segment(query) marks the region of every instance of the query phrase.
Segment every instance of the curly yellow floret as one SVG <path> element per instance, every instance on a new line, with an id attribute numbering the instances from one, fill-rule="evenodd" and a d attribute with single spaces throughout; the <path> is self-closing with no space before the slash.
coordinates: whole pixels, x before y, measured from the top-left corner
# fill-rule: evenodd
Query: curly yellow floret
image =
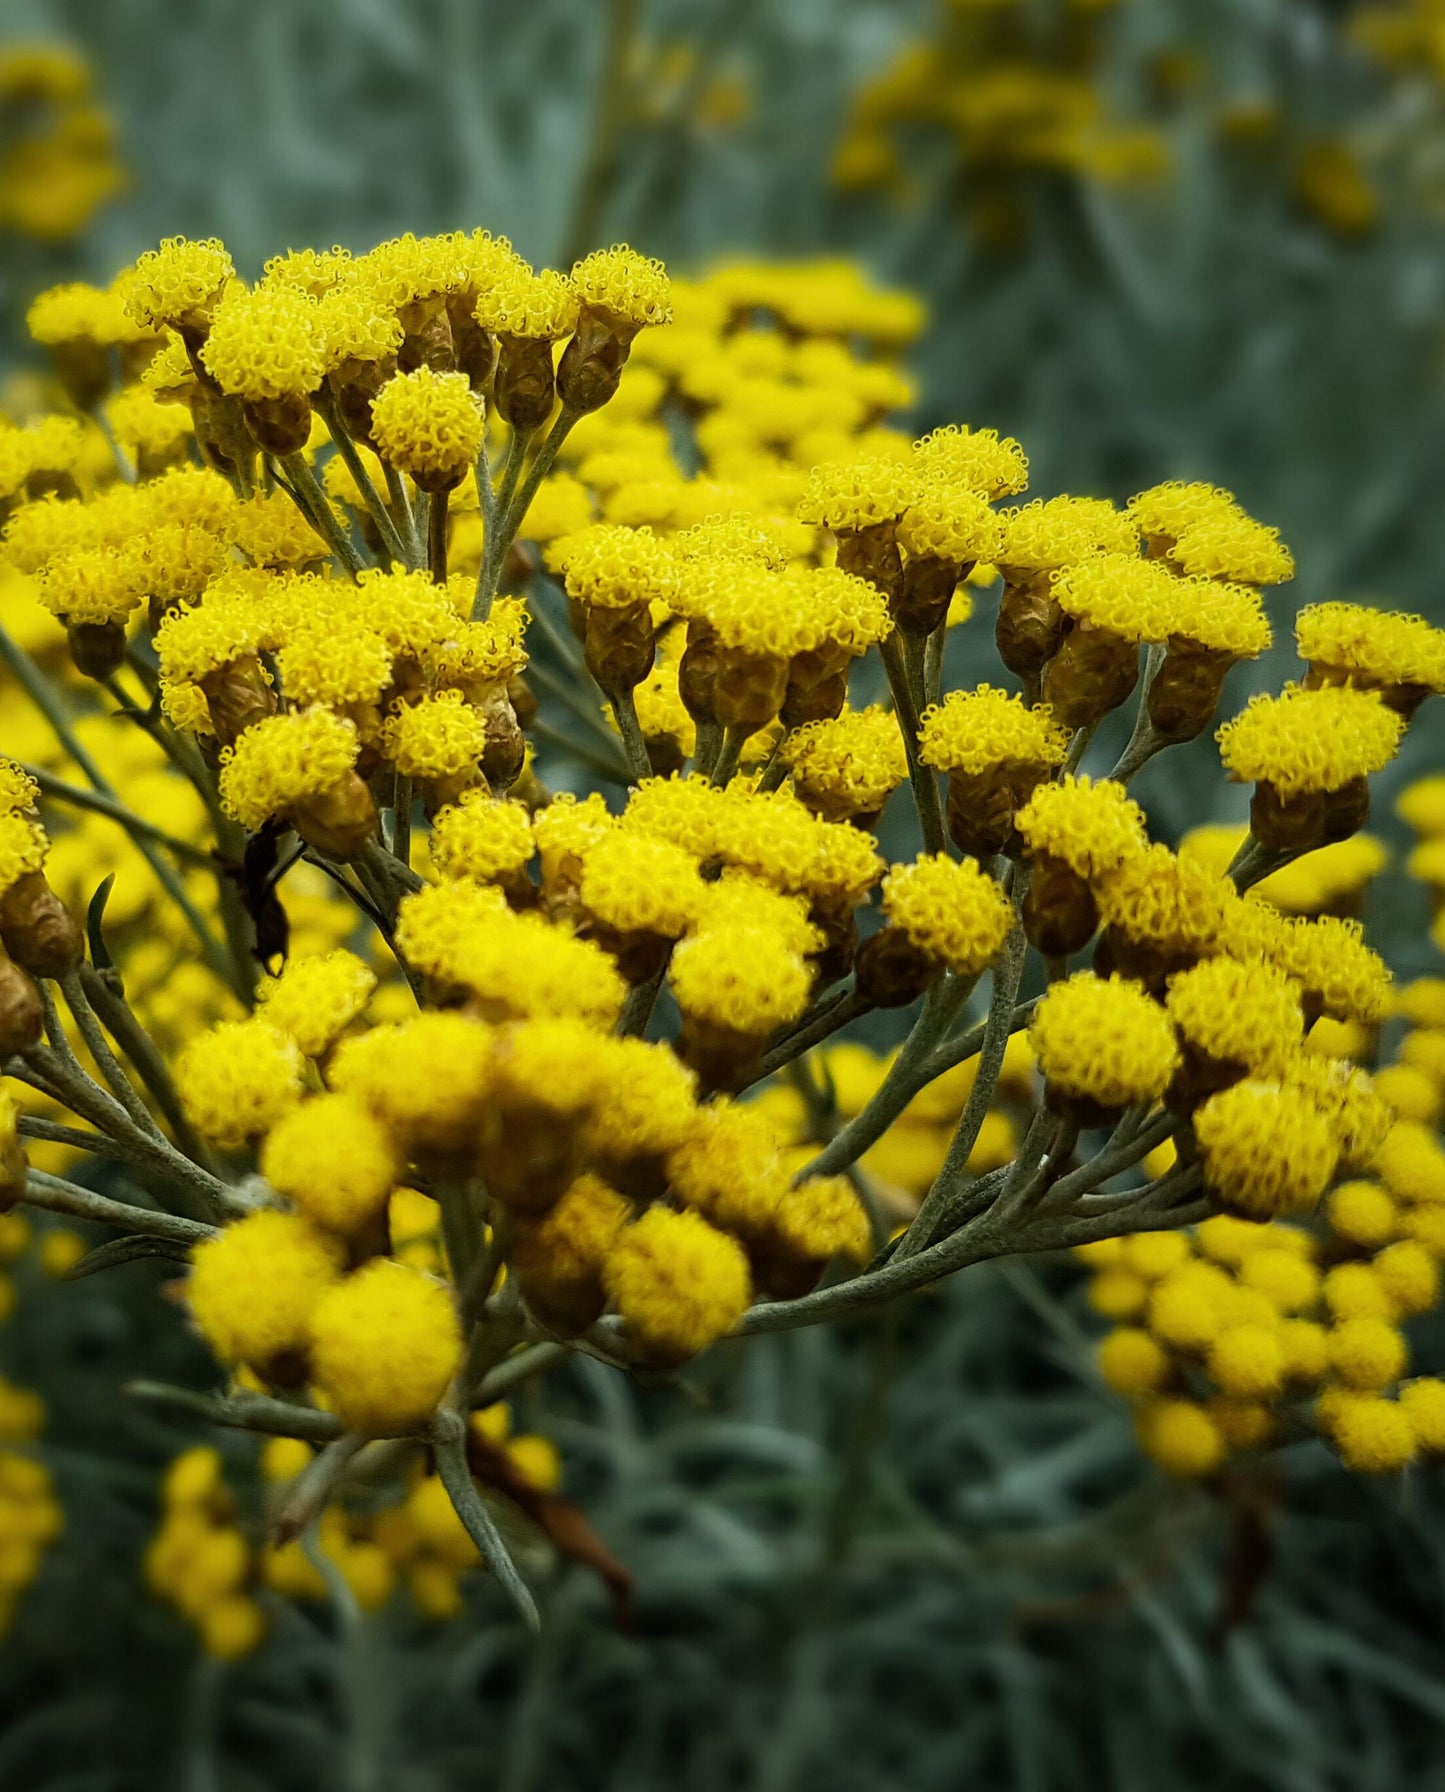
<path id="1" fill-rule="evenodd" d="M 322 707 L 284 713 L 263 719 L 244 731 L 237 742 L 223 752 L 220 773 L 220 797 L 225 811 L 253 832 L 270 819 L 284 815 L 298 803 L 330 790 L 354 767 L 359 751 L 359 738 L 354 723 Z"/>
<path id="2" fill-rule="evenodd" d="M 281 1118 L 267 1133 L 260 1153 L 260 1170 L 273 1189 L 290 1200 L 307 1219 L 327 1231 L 348 1234 L 361 1230 L 385 1211 L 391 1193 L 405 1173 L 405 1164 L 390 1131 L 364 1105 L 345 1094 L 325 1094 L 302 1103 Z"/>
<path id="3" fill-rule="evenodd" d="M 1334 686 L 1311 690 L 1289 685 L 1279 695 L 1257 694 L 1240 714 L 1221 726 L 1216 735 L 1226 770 L 1234 782 L 1266 781 L 1284 796 L 1337 790 L 1356 779 L 1378 772 L 1395 757 L 1403 731 L 1403 720 L 1374 692 Z"/>
<path id="4" fill-rule="evenodd" d="M 1029 1028 L 1029 1041 L 1045 1079 L 1054 1090 L 1114 1109 L 1156 1099 L 1165 1092 L 1180 1062 L 1179 1048 L 1168 1015 L 1140 984 L 1115 977 L 1104 979 L 1086 970 L 1050 986 L 1036 1010 Z"/>
<path id="5" fill-rule="evenodd" d="M 1336 602 L 1308 606 L 1297 614 L 1295 627 L 1299 656 L 1314 667 L 1322 667 L 1374 687 L 1420 686 L 1432 691 L 1445 690 L 1445 632 L 1418 615 L 1381 611 L 1355 604 Z"/>
<path id="6" fill-rule="evenodd" d="M 236 1148 L 249 1139 L 260 1136 L 301 1099 L 304 1060 L 296 1041 L 262 1018 L 223 1022 L 192 1039 L 176 1061 L 175 1082 L 182 1105 L 202 1136 L 223 1147 Z"/>
<path id="7" fill-rule="evenodd" d="M 1294 577 L 1294 559 L 1279 537 L 1278 531 L 1255 521 L 1235 506 L 1208 510 L 1182 528 L 1168 553 L 1171 561 L 1185 573 L 1256 586 L 1281 584 Z"/>
<path id="8" fill-rule="evenodd" d="M 744 1034 L 761 1037 L 799 1016 L 807 1005 L 814 978 L 807 964 L 785 937 L 756 926 L 746 931 L 702 932 L 680 942 L 673 954 L 669 975 L 673 993 L 684 1014 Z"/>
<path id="9" fill-rule="evenodd" d="M 550 269 L 535 273 L 519 260 L 505 266 L 479 296 L 473 314 L 482 328 L 525 340 L 551 342 L 569 335 L 577 325 L 578 295 L 569 277 Z"/>
<path id="10" fill-rule="evenodd" d="M 486 432 L 483 414 L 464 373 L 442 373 L 424 365 L 409 373 L 396 375 L 384 385 L 372 404 L 372 428 L 381 457 L 417 480 L 426 490 L 437 491 L 458 484 L 475 465 Z"/>
<path id="11" fill-rule="evenodd" d="M 1148 843 L 1143 811 L 1128 795 L 1124 786 L 1114 782 L 1069 774 L 1058 781 L 1039 785 L 1026 805 L 1016 813 L 1016 827 L 1031 852 L 1062 861 L 1082 877 L 1091 878 L 1103 874 L 1144 850 Z"/>
<path id="12" fill-rule="evenodd" d="M 476 770 L 486 745 L 487 727 L 484 713 L 468 704 L 460 690 L 447 690 L 401 705 L 383 724 L 379 741 L 383 751 L 403 776 L 426 780 L 452 778 Z"/>
<path id="13" fill-rule="evenodd" d="M 645 257 L 623 244 L 592 252 L 574 264 L 569 279 L 580 303 L 634 328 L 667 324 L 672 320 L 671 283 L 662 262 Z"/>
<path id="14" fill-rule="evenodd" d="M 264 979 L 257 991 L 259 1015 L 293 1039 L 307 1057 L 320 1058 L 363 1013 L 378 981 L 374 972 L 352 952 L 338 948 L 332 952 L 291 958 L 277 977 Z"/>
<path id="15" fill-rule="evenodd" d="M 1260 964 L 1247 965 L 1223 955 L 1204 960 L 1170 979 L 1165 1007 L 1183 1038 L 1214 1059 L 1243 1066 L 1250 1074 L 1265 1077 L 1277 1075 L 1301 1046 L 1304 1028 L 1299 986 L 1277 968 Z"/>
<path id="16" fill-rule="evenodd" d="M 731 1330 L 745 1310 L 751 1298 L 751 1280 L 745 1255 L 737 1242 L 696 1214 L 654 1206 L 619 1234 L 604 1262 L 604 1284 L 631 1338 L 646 1352 L 665 1361 L 684 1361 Z"/>
<path id="17" fill-rule="evenodd" d="M 164 239 L 157 249 L 145 252 L 138 260 L 127 287 L 125 315 L 147 328 L 204 329 L 215 305 L 236 271 L 230 256 L 218 239 L 194 241 L 178 237 Z"/>
<path id="18" fill-rule="evenodd" d="M 1062 764 L 1068 752 L 1068 731 L 1054 721 L 1048 706 L 1027 706 L 1019 695 L 984 685 L 971 691 L 951 693 L 943 702 L 924 711 L 920 733 L 920 750 L 924 763 L 941 771 L 975 773 L 999 766 L 1030 766 L 1045 770 Z"/>
<path id="19" fill-rule="evenodd" d="M 980 493 L 991 499 L 1017 494 L 1027 487 L 1029 463 L 1019 443 L 990 429 L 974 430 L 962 425 L 948 425 L 937 429 L 914 444 L 915 461 L 925 477 L 941 479 L 966 490 Z"/>
<path id="20" fill-rule="evenodd" d="M 961 977 L 973 977 L 982 971 L 1000 953 L 1014 922 L 1012 906 L 998 884 L 969 859 L 958 863 L 940 852 L 891 869 L 883 881 L 883 909 L 890 923 L 903 931 L 917 946 Z"/>
<path id="21" fill-rule="evenodd" d="M 233 287 L 216 308 L 201 359 L 223 391 L 252 402 L 295 396 L 307 397 L 319 388 L 325 372 L 324 344 L 316 302 L 302 290 L 283 286 L 246 290 Z"/>
<path id="22" fill-rule="evenodd" d="M 1325 1192 L 1338 1161 L 1338 1146 L 1327 1121 L 1303 1092 L 1278 1083 L 1248 1079 L 1208 1098 L 1195 1113 L 1194 1124 L 1207 1183 L 1230 1208 L 1251 1218 L 1264 1219 L 1313 1206 Z"/>

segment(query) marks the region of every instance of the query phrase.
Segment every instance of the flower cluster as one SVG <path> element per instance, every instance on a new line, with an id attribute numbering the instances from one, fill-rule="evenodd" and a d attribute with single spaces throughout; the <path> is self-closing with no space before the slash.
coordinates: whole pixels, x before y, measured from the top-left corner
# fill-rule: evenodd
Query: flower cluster
<path id="1" fill-rule="evenodd" d="M 540 272 L 484 231 L 278 256 L 249 284 L 219 241 L 168 240 L 107 289 L 53 291 L 33 311 L 70 409 L 9 433 L 0 647 L 16 683 L 0 777 L 0 1193 L 80 1218 L 120 1223 L 187 1265 L 183 1305 L 221 1367 L 226 1419 L 271 1434 L 268 1511 L 242 1523 L 210 1457 L 175 1471 L 150 1580 L 221 1655 L 261 1641 L 263 1588 L 307 1594 L 334 1572 L 370 1607 L 403 1577 L 426 1612 L 454 1609 L 457 1573 L 483 1556 L 529 1610 L 484 1509 L 490 1488 L 620 1589 L 626 1577 L 550 1490 L 543 1447 L 496 1433 L 497 1394 L 575 1348 L 663 1380 L 719 1340 L 887 1297 L 982 1255 L 1162 1234 L 1187 1252 L 1190 1223 L 1303 1230 L 1369 1177 L 1427 1181 L 1439 1058 L 1426 1023 L 1377 1083 L 1360 1067 L 1393 995 L 1354 913 L 1381 849 L 1362 833 L 1370 785 L 1441 678 L 1438 630 L 1337 603 L 1300 614 L 1301 678 L 1219 727 L 1223 769 L 1254 787 L 1249 826 L 1165 843 L 1132 784 L 1153 756 L 1212 727 L 1231 671 L 1270 643 L 1261 590 L 1292 576 L 1290 551 L 1223 490 L 1170 482 L 1132 500 L 1029 496 L 1026 453 L 998 432 L 946 426 L 918 441 L 886 420 L 912 393 L 894 358 L 921 324 L 917 305 L 840 267 L 725 265 L 690 283 L 625 247 Z M 959 686 L 952 647 L 985 601 L 1004 670 Z M 69 1173 L 94 1142 L 149 1193 L 150 1207 L 94 1195 Z M 837 1034 L 909 1010 L 908 1037 L 885 1055 Z M 1199 1368 L 1184 1345 L 1159 1389 L 1184 1400 Z M 1133 733 L 1111 770 L 1101 747 L 1136 691 Z M 316 1517 L 325 1567 L 293 1540 Z M 374 1464 L 392 1499 L 368 1506 Z"/>
<path id="2" fill-rule="evenodd" d="M 0 44 L 0 109 L 8 121 L 0 147 L 0 230 L 56 244 L 83 232 L 96 212 L 126 185 L 125 171 L 116 158 L 112 121 L 94 99 L 92 70 L 76 51 L 63 44 L 41 40 L 13 40 Z"/>

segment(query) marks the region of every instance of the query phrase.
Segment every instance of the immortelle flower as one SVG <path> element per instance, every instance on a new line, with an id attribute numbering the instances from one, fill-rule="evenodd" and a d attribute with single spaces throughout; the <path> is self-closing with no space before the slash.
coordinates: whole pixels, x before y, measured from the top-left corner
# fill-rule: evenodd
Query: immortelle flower
<path id="1" fill-rule="evenodd" d="M 421 1426 L 434 1411 L 462 1361 L 462 1336 L 451 1292 L 438 1280 L 393 1261 L 380 1259 L 329 1287 L 310 1315 L 310 1349 L 312 1376 L 348 1429 L 383 1435 L 405 1433 Z"/>
<path id="2" fill-rule="evenodd" d="M 618 1234 L 604 1260 L 603 1284 L 622 1319 L 628 1336 L 646 1360 L 660 1367 L 676 1366 L 730 1331 L 746 1309 L 751 1296 L 751 1281 L 746 1257 L 739 1243 L 695 1214 L 654 1206 Z"/>
<path id="3" fill-rule="evenodd" d="M 615 395 L 634 340 L 643 328 L 665 324 L 672 319 L 671 283 L 662 263 L 643 256 L 623 244 L 595 252 L 574 263 L 569 280 L 578 304 L 577 326 L 557 368 L 557 391 L 565 407 L 576 413 L 596 412 Z"/>
<path id="4" fill-rule="evenodd" d="M 1223 761 L 1232 780 L 1257 785 L 1251 805 L 1251 831 L 1265 846 L 1294 853 L 1347 837 L 1364 824 L 1369 808 L 1368 778 L 1394 759 L 1405 724 L 1377 692 L 1332 685 L 1314 689 L 1288 685 L 1278 697 L 1262 693 L 1217 732 Z"/>
<path id="5" fill-rule="evenodd" d="M 1168 1015 L 1142 985 L 1113 976 L 1103 979 L 1090 972 L 1080 972 L 1049 987 L 1030 1022 L 1029 1039 L 1054 1107 L 1080 1123 L 1093 1123 L 1128 1106 L 1158 1099 L 1168 1087 L 1180 1063 L 1179 1047 Z"/>
<path id="6" fill-rule="evenodd" d="M 1208 1098 L 1195 1112 L 1193 1123 L 1207 1185 L 1228 1210 L 1253 1219 L 1271 1219 L 1285 1212 L 1311 1209 L 1325 1192 L 1338 1162 L 1338 1146 L 1328 1124 L 1305 1094 L 1283 1084 L 1247 1078 Z"/>
<path id="7" fill-rule="evenodd" d="M 224 393 L 240 399 L 246 423 L 261 450 L 283 457 L 305 448 L 311 429 L 311 397 L 321 385 L 325 371 L 325 348 L 318 307 L 308 293 L 286 286 L 265 286 L 249 292 L 237 286 L 228 291 L 215 310 L 200 360 Z"/>
<path id="8" fill-rule="evenodd" d="M 260 1156 L 261 1173 L 278 1193 L 288 1198 L 308 1220 L 324 1231 L 344 1235 L 363 1233 L 384 1213 L 391 1191 L 401 1182 L 406 1165 L 389 1130 L 362 1105 L 344 1094 L 317 1096 L 286 1112 L 267 1132 Z"/>
<path id="9" fill-rule="evenodd" d="M 1299 656 L 1309 664 L 1305 687 L 1343 684 L 1379 691 L 1390 708 L 1408 720 L 1427 696 L 1445 690 L 1445 632 L 1416 615 L 1378 611 L 1359 605 L 1335 602 L 1308 606 L 1297 614 L 1295 627 Z"/>
<path id="10" fill-rule="evenodd" d="M 196 1245 L 186 1296 L 197 1326 L 223 1361 L 245 1363 L 261 1372 L 293 1384 L 303 1379 L 312 1317 L 318 1302 L 340 1275 L 345 1257 L 342 1245 L 314 1228 L 303 1216 L 263 1210 L 231 1223 L 218 1236 Z"/>
<path id="11" fill-rule="evenodd" d="M 919 739 L 922 762 L 949 776 L 946 817 L 950 834 L 961 851 L 983 860 L 1007 849 L 1014 837 L 1016 813 L 1053 769 L 1065 762 L 1069 736 L 1047 707 L 1030 707 L 1017 695 L 983 685 L 970 692 L 955 692 L 923 713 Z"/>
<path id="12" fill-rule="evenodd" d="M 348 860 L 360 854 L 376 832 L 378 816 L 372 795 L 354 769 L 360 748 L 355 724 L 321 707 L 270 716 L 248 727 L 222 754 L 219 791 L 225 811 L 252 831 L 273 820 L 287 820 L 318 852 Z"/>
<path id="13" fill-rule="evenodd" d="M 425 365 L 409 373 L 399 374 L 383 385 L 371 404 L 371 431 L 379 455 L 398 469 L 410 475 L 420 490 L 437 495 L 455 488 L 473 468 L 485 437 L 483 413 L 464 374 L 435 372 Z"/>
<path id="14" fill-rule="evenodd" d="M 1068 774 L 1056 782 L 1040 783 L 1015 817 L 1017 829 L 1033 867 L 1022 910 L 1023 925 L 1031 942 L 1046 955 L 1065 956 L 1082 949 L 1095 932 L 1099 918 L 1091 883 L 1143 851 L 1148 844 L 1144 815 L 1121 784 Z"/>
<path id="15" fill-rule="evenodd" d="M 1279 1075 L 1300 1048 L 1305 1030 L 1300 988 L 1282 970 L 1263 964 L 1244 964 L 1222 955 L 1204 960 L 1170 978 L 1165 1006 L 1184 1044 L 1185 1062 L 1177 1098 L 1199 1097 L 1246 1075 L 1266 1078 Z"/>
<path id="16" fill-rule="evenodd" d="M 859 993 L 882 1007 L 909 1003 L 946 970 L 965 980 L 976 977 L 999 955 L 1013 925 L 1013 909 L 999 885 L 970 860 L 959 863 L 939 853 L 890 870 L 883 882 L 883 906 L 887 924 L 860 947 L 857 963 Z"/>

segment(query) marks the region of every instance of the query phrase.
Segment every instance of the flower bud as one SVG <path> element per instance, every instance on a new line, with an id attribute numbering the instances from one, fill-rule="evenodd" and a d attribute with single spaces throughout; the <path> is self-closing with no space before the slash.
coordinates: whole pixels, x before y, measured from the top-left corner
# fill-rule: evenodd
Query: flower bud
<path id="1" fill-rule="evenodd" d="M 494 404 L 499 413 L 519 435 L 529 433 L 542 426 L 551 415 L 556 396 L 551 344 L 549 340 L 503 335 L 499 337 L 498 358 L 494 386 Z"/>
<path id="2" fill-rule="evenodd" d="M 44 1014 L 38 991 L 30 976 L 0 949 L 0 1062 L 39 1043 L 43 1034 Z"/>
<path id="3" fill-rule="evenodd" d="M 1266 848 L 1300 854 L 1350 837 L 1362 827 L 1368 816 L 1370 801 L 1368 779 L 1361 775 L 1333 791 L 1302 791 L 1285 797 L 1273 783 L 1257 781 L 1250 807 L 1251 832 Z"/>
<path id="4" fill-rule="evenodd" d="M 1185 639 L 1171 638 L 1166 654 L 1149 687 L 1146 712 L 1156 735 L 1173 744 L 1194 738 L 1212 723 L 1232 659 Z"/>
<path id="5" fill-rule="evenodd" d="M 902 590 L 892 609 L 895 620 L 903 631 L 920 636 L 928 636 L 945 623 L 954 592 L 961 577 L 971 570 L 971 564 L 964 566 L 936 555 L 923 555 L 910 559 L 904 571 Z"/>
<path id="6" fill-rule="evenodd" d="M 1086 880 L 1063 860 L 1046 853 L 1038 853 L 1034 859 L 1032 878 L 1022 906 L 1022 924 L 1027 938 L 1044 956 L 1065 957 L 1082 950 L 1097 929 L 1099 917 L 1095 900 Z"/>
<path id="7" fill-rule="evenodd" d="M 66 625 L 67 645 L 73 665 L 82 675 L 101 681 L 113 676 L 124 665 L 126 653 L 126 634 L 124 624 L 118 621 L 100 622 L 71 622 Z"/>
<path id="8" fill-rule="evenodd" d="M 873 1005 L 886 1008 L 907 1006 L 917 999 L 940 974 L 941 968 L 937 960 L 909 937 L 900 927 L 885 926 L 860 944 L 856 953 L 855 964 L 858 995 Z"/>
<path id="9" fill-rule="evenodd" d="M 372 422 L 372 403 L 380 391 L 396 374 L 398 366 L 394 356 L 378 361 L 348 359 L 328 375 L 328 382 L 335 404 L 337 418 L 342 428 L 351 439 L 377 451 Z"/>
<path id="10" fill-rule="evenodd" d="M 837 530 L 837 565 L 843 570 L 866 579 L 888 598 L 891 608 L 903 595 L 904 573 L 901 555 L 896 538 L 896 521 L 889 519 L 858 530 Z"/>
<path id="11" fill-rule="evenodd" d="M 715 716 L 725 727 L 744 728 L 753 733 L 778 718 L 786 694 L 788 682 L 788 663 L 785 659 L 722 647 L 712 695 Z"/>
<path id="12" fill-rule="evenodd" d="M 36 871 L 21 875 L 0 898 L 0 936 L 6 953 L 24 970 L 37 977 L 60 979 L 75 970 L 84 957 L 84 942 L 79 926 L 45 879 L 44 872 Z"/>
<path id="13" fill-rule="evenodd" d="M 684 706 L 695 722 L 700 724 L 715 723 L 719 720 L 714 701 L 716 684 L 722 656 L 722 648 L 715 630 L 705 622 L 695 619 L 688 622 L 686 645 L 678 667 L 679 693 Z"/>
<path id="14" fill-rule="evenodd" d="M 263 451 L 278 457 L 288 456 L 305 448 L 311 432 L 311 404 L 308 395 L 288 394 L 281 397 L 242 401 L 242 414 L 253 439 Z"/>
<path id="15" fill-rule="evenodd" d="M 344 862 L 358 857 L 376 833 L 379 819 L 374 799 L 365 782 L 353 771 L 347 773 L 334 787 L 296 805 L 290 817 L 298 835 L 323 856 Z"/>
<path id="16" fill-rule="evenodd" d="M 1003 663 L 1020 678 L 1036 677 L 1058 650 L 1064 631 L 1065 619 L 1062 611 L 1050 593 L 1047 574 L 1023 584 L 1006 583 L 1003 589 L 995 630 L 996 645 Z"/>
<path id="17" fill-rule="evenodd" d="M 624 340 L 616 319 L 587 305 L 582 305 L 577 326 L 563 353 L 556 375 L 558 393 L 570 411 L 589 413 L 601 408 L 615 396 L 636 330 Z"/>
<path id="18" fill-rule="evenodd" d="M 622 606 L 586 606 L 584 650 L 587 667 L 605 694 L 614 695 L 631 691 L 646 678 L 653 666 L 656 648 L 655 633 L 650 607 L 646 602 Z"/>
<path id="19" fill-rule="evenodd" d="M 1139 649 L 1137 643 L 1086 621 L 1077 621 L 1064 636 L 1045 673 L 1044 695 L 1059 723 L 1073 730 L 1092 725 L 1125 702 L 1135 687 L 1139 674 Z"/>
<path id="20" fill-rule="evenodd" d="M 259 658 L 255 653 L 248 653 L 204 675 L 200 681 L 217 741 L 223 746 L 233 744 L 253 723 L 277 713 L 277 698 Z"/>

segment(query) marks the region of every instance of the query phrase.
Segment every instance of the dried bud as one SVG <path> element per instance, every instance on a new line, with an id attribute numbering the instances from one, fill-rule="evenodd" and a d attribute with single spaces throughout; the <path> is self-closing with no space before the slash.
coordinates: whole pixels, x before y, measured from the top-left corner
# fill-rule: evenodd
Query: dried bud
<path id="1" fill-rule="evenodd" d="M 1051 595 L 1047 574 L 1022 584 L 1006 583 L 1003 589 L 995 630 L 996 645 L 1004 665 L 1021 678 L 1036 677 L 1058 650 L 1064 631 L 1065 619 L 1062 611 Z"/>
<path id="2" fill-rule="evenodd" d="M 1044 676 L 1044 697 L 1059 722 L 1072 730 L 1095 724 L 1127 700 L 1139 678 L 1139 644 L 1085 621 L 1077 621 L 1064 637 Z"/>
<path id="3" fill-rule="evenodd" d="M 837 565 L 843 570 L 866 579 L 888 598 L 892 608 L 903 595 L 904 573 L 901 555 L 896 539 L 896 522 L 889 519 L 858 531 L 842 531 L 838 533 Z"/>
<path id="4" fill-rule="evenodd" d="M 413 372 L 424 365 L 437 373 L 455 372 L 457 364 L 453 333 L 443 297 L 433 296 L 403 306 L 398 315 L 406 333 L 397 355 L 398 370 L 404 373 Z"/>
<path id="5" fill-rule="evenodd" d="M 739 1031 L 717 1022 L 685 1012 L 676 1049 L 681 1060 L 696 1072 L 703 1089 L 731 1092 L 744 1088 L 756 1077 L 766 1042 L 756 1035 Z"/>
<path id="6" fill-rule="evenodd" d="M 203 676 L 201 682 L 216 739 L 222 746 L 233 744 L 247 728 L 277 712 L 277 700 L 269 679 L 256 653 L 248 653 Z"/>
<path id="7" fill-rule="evenodd" d="M 393 356 L 379 362 L 348 360 L 327 376 L 335 404 L 337 419 L 345 433 L 355 441 L 377 451 L 372 422 L 372 401 L 397 371 L 397 362 Z"/>
<path id="8" fill-rule="evenodd" d="M 999 764 L 974 773 L 950 772 L 945 813 L 950 836 L 963 854 L 983 860 L 1010 849 L 1015 842 L 1015 814 L 1049 773 L 1046 767 L 1035 765 Z"/>
<path id="9" fill-rule="evenodd" d="M 39 1043 L 43 1033 L 44 1015 L 38 991 L 30 976 L 0 950 L 0 1062 Z"/>
<path id="10" fill-rule="evenodd" d="M 1331 792 L 1309 791 L 1285 796 L 1273 785 L 1263 781 L 1256 783 L 1250 809 L 1251 831 L 1261 844 L 1274 850 L 1301 853 L 1348 838 L 1362 827 L 1369 814 L 1370 795 L 1367 777 L 1361 776 Z"/>
<path id="11" fill-rule="evenodd" d="M 1035 858 L 1029 887 L 1022 906 L 1022 924 L 1028 940 L 1045 956 L 1065 957 L 1083 949 L 1096 930 L 1099 918 L 1096 903 L 1087 882 L 1071 866 L 1045 852 Z"/>
<path id="12" fill-rule="evenodd" d="M 58 980 L 74 971 L 84 958 L 84 942 L 79 926 L 47 882 L 42 871 L 22 875 L 0 898 L 0 938 L 9 957 L 33 976 Z"/>
<path id="13" fill-rule="evenodd" d="M 551 343 L 547 340 L 504 335 L 499 338 L 499 353 L 494 385 L 494 400 L 497 411 L 519 434 L 527 434 L 542 426 L 551 415 L 556 396 Z"/>
<path id="14" fill-rule="evenodd" d="M 375 802 L 365 782 L 353 771 L 347 773 L 333 788 L 307 800 L 293 811 L 291 819 L 298 834 L 322 856 L 344 862 L 358 857 L 376 833 L 379 819 Z"/>
<path id="15" fill-rule="evenodd" d="M 290 394 L 279 398 L 242 402 L 242 412 L 247 426 L 258 447 L 276 457 L 284 457 L 305 449 L 311 431 L 311 401 L 306 395 Z"/>
<path id="16" fill-rule="evenodd" d="M 972 568 L 932 555 L 922 555 L 910 560 L 905 568 L 901 593 L 893 608 L 894 617 L 901 630 L 919 636 L 927 636 L 945 623 L 954 592 L 959 581 Z"/>
<path id="17" fill-rule="evenodd" d="M 473 296 L 464 295 L 448 295 L 446 307 L 453 342 L 456 368 L 466 375 L 473 392 L 482 392 L 495 369 L 497 357 L 496 339 L 478 324 L 473 313 Z"/>
<path id="18" fill-rule="evenodd" d="M 486 732 L 480 767 L 483 778 L 494 791 L 506 790 L 514 784 L 525 763 L 526 744 L 519 718 L 507 693 L 496 689 L 480 699 L 476 705 L 484 719 Z"/>
<path id="19" fill-rule="evenodd" d="M 1234 660 L 1188 640 L 1171 639 L 1166 656 L 1151 682 L 1147 698 L 1147 714 L 1153 730 L 1162 739 L 1175 744 L 1195 738 L 1213 721 L 1226 676 Z"/>
<path id="20" fill-rule="evenodd" d="M 613 695 L 631 691 L 647 677 L 654 663 L 656 647 L 655 631 L 650 608 L 646 601 L 619 607 L 592 606 L 587 608 L 584 649 L 587 667 L 605 694 Z"/>
<path id="21" fill-rule="evenodd" d="M 714 701 L 716 684 L 722 655 L 721 645 L 714 630 L 705 622 L 695 619 L 688 622 L 686 645 L 679 664 L 679 693 L 686 710 L 697 724 L 715 723 L 719 720 Z"/>
<path id="22" fill-rule="evenodd" d="M 126 653 L 125 625 L 117 620 L 98 623 L 66 623 L 67 644 L 73 665 L 82 675 L 101 681 L 111 677 L 124 665 Z"/>
<path id="23" fill-rule="evenodd" d="M 614 315 L 585 304 L 580 309 L 576 330 L 567 345 L 557 370 L 557 390 L 568 409 L 583 414 L 602 408 L 616 393 L 636 329 L 627 332 Z"/>
<path id="24" fill-rule="evenodd" d="M 724 648 L 720 651 L 718 669 L 712 695 L 716 718 L 726 727 L 745 728 L 751 733 L 768 725 L 779 715 L 788 687 L 788 662 L 784 659 Z"/>
<path id="25" fill-rule="evenodd" d="M 898 927 L 885 926 L 858 946 L 855 960 L 857 989 L 860 997 L 879 1007 L 903 1007 L 916 1000 L 941 973 L 941 965 Z"/>

